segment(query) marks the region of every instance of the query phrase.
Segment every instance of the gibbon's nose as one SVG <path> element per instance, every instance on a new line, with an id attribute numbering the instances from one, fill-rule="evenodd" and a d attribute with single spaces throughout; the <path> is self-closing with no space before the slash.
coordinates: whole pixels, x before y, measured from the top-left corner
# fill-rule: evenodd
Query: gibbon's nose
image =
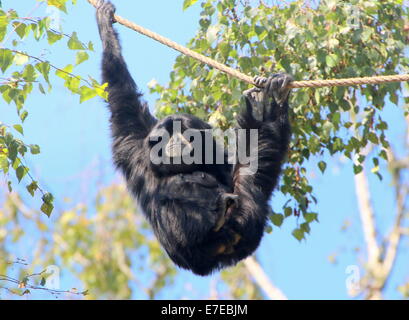
<path id="1" fill-rule="evenodd" d="M 165 149 L 165 153 L 169 158 L 178 157 L 184 156 L 190 154 L 193 148 L 192 144 L 179 132 L 173 134 L 166 145 Z"/>

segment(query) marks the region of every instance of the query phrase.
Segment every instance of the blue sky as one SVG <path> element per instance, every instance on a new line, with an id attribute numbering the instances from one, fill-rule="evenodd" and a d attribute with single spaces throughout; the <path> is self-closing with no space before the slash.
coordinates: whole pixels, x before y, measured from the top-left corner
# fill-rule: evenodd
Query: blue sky
<path id="1" fill-rule="evenodd" d="M 345 272 L 347 266 L 358 264 L 364 254 L 363 238 L 358 214 L 351 164 L 343 161 L 338 156 L 332 158 L 312 159 L 308 165 L 312 174 L 311 180 L 319 204 L 315 207 L 319 213 L 319 223 L 312 224 L 312 230 L 306 241 L 299 242 L 290 235 L 298 221 L 292 217 L 286 220 L 281 229 L 275 228 L 272 234 L 266 234 L 257 254 L 264 269 L 273 282 L 291 299 L 348 299 L 345 283 L 347 276 Z M 108 111 L 101 99 L 93 99 L 79 105 L 79 97 L 68 93 L 62 82 L 57 80 L 54 84 L 54 89 L 50 95 L 33 94 L 26 104 L 30 114 L 25 123 L 25 136 L 28 143 L 38 143 L 41 147 L 41 154 L 28 160 L 35 176 L 41 177 L 40 182 L 56 196 L 57 207 L 62 205 L 63 197 L 68 196 L 76 202 L 87 201 L 97 185 L 109 183 L 120 178 L 113 168 L 111 162 Z M 186 11 L 182 11 L 182 0 L 163 0 L 141 1 L 114 0 L 118 14 L 184 45 L 193 37 L 197 29 L 200 6 L 196 5 Z M 117 26 L 123 45 L 123 53 L 131 72 L 152 109 L 157 97 L 148 93 L 147 83 L 154 78 L 160 83 L 166 83 L 177 53 L 171 49 L 121 26 Z M 83 42 L 90 40 L 95 44 L 95 53 L 91 55 L 91 59 L 79 67 L 75 73 L 100 79 L 99 67 L 101 52 L 101 47 L 94 17 L 94 9 L 84 0 L 79 0 L 77 6 L 69 6 L 69 15 L 61 14 L 64 32 L 69 33 L 76 31 Z M 394 209 L 390 182 L 385 172 L 385 179 L 381 182 L 374 176 L 370 177 L 371 188 L 380 230 L 388 230 Z M 23 49 L 37 56 L 43 54 L 55 65 L 63 67 L 74 60 L 74 52 L 70 58 L 64 46 L 51 47 L 51 52 L 41 51 L 45 46 L 28 41 Z M 387 298 L 400 298 L 395 287 L 409 277 L 408 248 L 402 247 L 393 275 L 386 289 Z M 177 299 L 186 296 L 182 284 L 189 281 L 200 298 L 200 292 L 209 285 L 212 277 L 200 278 L 183 271 L 178 280 L 180 284 L 160 297 Z M 387 105 L 383 116 L 392 126 L 392 142 L 403 140 L 403 112 L 393 105 Z M 35 5 L 35 0 L 3 0 L 3 8 L 15 8 L 21 16 L 27 14 Z M 0 107 L 1 120 L 12 125 L 17 122 L 14 107 L 2 103 Z M 277 191 L 272 201 L 273 208 L 278 210 L 285 200 Z M 325 175 L 320 174 L 316 164 L 322 159 L 330 162 Z M 353 224 L 345 233 L 340 229 L 347 219 Z M 331 264 L 327 257 L 337 254 L 337 263 Z M 43 5 L 34 15 L 42 16 L 46 13 Z M 361 251 L 357 253 L 356 248 L 361 246 Z"/>

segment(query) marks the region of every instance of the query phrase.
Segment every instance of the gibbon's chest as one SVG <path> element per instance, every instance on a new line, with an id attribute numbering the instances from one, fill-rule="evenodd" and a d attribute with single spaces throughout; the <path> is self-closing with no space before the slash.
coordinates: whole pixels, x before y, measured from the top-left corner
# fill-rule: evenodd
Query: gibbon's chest
<path id="1" fill-rule="evenodd" d="M 224 193 L 228 192 L 228 187 L 218 182 L 215 177 L 207 173 L 198 171 L 193 173 L 184 173 L 174 175 L 168 178 L 166 182 L 160 186 L 159 195 L 159 202 L 163 204 L 174 201 L 186 204 L 192 204 L 206 207 L 207 205 L 209 210 L 216 207 L 220 195 Z"/>

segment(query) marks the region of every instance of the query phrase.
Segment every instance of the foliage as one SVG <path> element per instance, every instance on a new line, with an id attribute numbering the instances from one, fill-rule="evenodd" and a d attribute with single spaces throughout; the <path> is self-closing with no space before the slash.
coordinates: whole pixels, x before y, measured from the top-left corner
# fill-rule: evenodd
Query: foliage
<path id="1" fill-rule="evenodd" d="M 240 299 L 255 300 L 259 300 L 263 299 L 262 293 L 259 287 L 254 285 L 254 283 L 248 271 L 245 267 L 244 264 L 240 263 L 234 267 L 230 268 L 221 272 L 221 279 L 228 285 L 229 289 L 229 293 L 228 299 Z"/>
<path id="2" fill-rule="evenodd" d="M 136 214 L 137 210 L 134 202 L 123 185 L 114 185 L 100 191 L 95 204 L 96 214 L 90 214 L 90 208 L 81 204 L 70 210 L 63 212 L 56 223 L 53 235 L 54 242 L 49 251 L 50 257 L 61 257 L 63 264 L 68 266 L 82 281 L 85 287 L 89 289 L 89 298 L 118 298 L 123 299 L 132 297 L 130 285 L 132 281 L 152 299 L 164 286 L 169 284 L 175 271 L 171 262 L 164 254 L 142 215 Z M 139 279 L 144 274 L 148 273 L 150 281 L 142 284 Z"/>
<path id="3" fill-rule="evenodd" d="M 14 172 L 18 183 L 28 177 L 26 188 L 30 195 L 34 196 L 38 190 L 42 195 L 42 203 L 41 208 L 42 212 L 49 216 L 54 208 L 52 195 L 40 188 L 37 180 L 30 174 L 30 170 L 26 163 L 25 158 L 28 153 L 35 155 L 40 153 L 40 147 L 35 144 L 25 144 L 24 139 L 24 122 L 29 115 L 25 103 L 31 94 L 46 94 L 52 91 L 52 73 L 64 80 L 65 87 L 74 94 L 79 95 L 81 103 L 96 96 L 106 98 L 105 85 L 101 86 L 93 77 L 86 79 L 73 74 L 74 68 L 88 59 L 88 52 L 93 51 L 92 43 L 85 44 L 80 41 L 75 31 L 70 36 L 52 27 L 55 23 L 50 16 L 38 18 L 20 16 L 16 11 L 11 9 L 7 11 L 0 8 L 0 68 L 2 75 L 0 79 L 0 91 L 1 97 L 7 104 L 15 106 L 20 122 L 12 125 L 0 122 L 0 171 L 7 176 L 8 190 L 12 192 L 12 181 L 9 176 L 10 172 Z M 62 67 L 55 66 L 51 62 L 23 50 L 25 41 L 32 38 L 44 46 L 51 46 L 67 38 L 67 47 L 75 52 L 75 63 Z M 44 4 L 55 7 L 66 13 L 66 0 L 49 0 L 40 2 L 37 6 Z"/>
<path id="4" fill-rule="evenodd" d="M 35 292 L 37 293 L 44 292 L 59 298 L 63 294 L 69 296 L 86 296 L 87 290 L 81 292 L 74 288 L 67 290 L 62 290 L 48 286 L 50 277 L 55 271 L 55 269 L 45 267 L 40 269 L 34 268 L 24 259 L 18 257 L 15 252 L 11 253 L 9 248 L 15 244 L 24 243 L 26 251 L 30 251 L 29 241 L 27 241 L 27 229 L 33 230 L 31 223 L 41 232 L 46 231 L 46 225 L 42 222 L 41 217 L 38 213 L 33 212 L 26 207 L 17 193 L 11 192 L 4 200 L 0 209 L 0 298 L 9 295 L 14 297 L 19 296 L 28 296 Z M 41 247 L 44 243 L 44 239 L 37 242 Z M 34 256 L 40 253 L 37 246 Z M 23 223 L 26 228 L 21 228 Z M 34 237 L 31 236 L 31 242 Z"/>
<path id="5" fill-rule="evenodd" d="M 200 2 L 202 7 L 199 31 L 189 43 L 190 48 L 250 75 L 267 75 L 278 72 L 289 72 L 296 80 L 341 78 L 403 73 L 408 73 L 409 60 L 405 53 L 408 42 L 406 29 L 409 13 L 400 0 L 376 1 L 346 1 L 324 0 L 313 6 L 303 1 L 290 1 L 271 6 L 262 1 L 253 6 L 254 1 L 226 0 L 208 0 Z M 284 219 L 290 216 L 302 217 L 293 233 L 293 237 L 301 241 L 310 230 L 310 223 L 319 219 L 312 206 L 316 201 L 305 163 L 316 160 L 318 168 L 324 175 L 327 167 L 324 156 L 342 155 L 351 160 L 355 174 L 361 172 L 366 158 L 365 151 L 369 146 L 373 147 L 372 172 L 382 179 L 379 162 L 387 160 L 388 141 L 385 134 L 388 124 L 383 120 L 381 112 L 387 103 L 398 105 L 404 83 L 294 90 L 291 98 L 293 135 L 280 189 L 283 195 L 289 199 L 278 212 L 272 214 L 271 219 L 273 226 L 281 226 Z M 191 113 L 205 119 L 222 128 L 233 126 L 233 120 L 239 109 L 241 94 L 248 86 L 186 56 L 179 56 L 170 75 L 170 82 L 165 86 L 152 81 L 150 90 L 161 95 L 157 105 L 158 116 L 179 112 Z M 196 2 L 187 0 L 183 3 L 185 9 Z M 408 103 L 409 99 L 406 95 L 403 102 Z M 406 108 L 401 114 L 409 114 Z"/>
<path id="6" fill-rule="evenodd" d="M 134 202 L 123 185 L 113 185 L 101 190 L 92 205 L 78 204 L 63 212 L 50 223 L 34 211 L 29 210 L 15 193 L 10 194 L 0 212 L 0 282 L 0 290 L 3 278 L 11 278 L 11 265 L 7 262 L 17 260 L 15 254 L 11 256 L 5 246 L 20 243 L 27 243 L 27 237 L 36 245 L 31 249 L 35 254 L 29 258 L 32 265 L 39 266 L 43 269 L 50 265 L 64 266 L 60 270 L 68 270 L 81 281 L 79 293 L 86 293 L 87 299 L 129 299 L 136 290 L 142 298 L 155 298 L 163 288 L 170 285 L 176 272 L 173 264 L 160 247 L 143 216 L 139 214 Z M 40 274 L 42 272 L 23 269 L 22 275 L 13 278 L 25 279 L 28 273 Z M 33 242 L 33 237 L 27 230 L 39 230 L 40 238 Z M 22 280 L 17 281 L 17 287 L 12 289 L 14 294 L 33 293 L 21 291 L 18 285 Z M 63 293 L 74 293 L 76 289 L 72 289 Z M 15 217 L 24 214 L 18 221 Z M 27 227 L 21 228 L 22 222 Z"/>

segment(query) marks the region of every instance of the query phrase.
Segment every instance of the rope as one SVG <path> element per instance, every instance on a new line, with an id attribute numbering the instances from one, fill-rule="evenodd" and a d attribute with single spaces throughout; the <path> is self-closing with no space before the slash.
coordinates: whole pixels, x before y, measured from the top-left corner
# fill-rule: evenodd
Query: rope
<path id="1" fill-rule="evenodd" d="M 252 77 L 216 61 L 192 50 L 156 33 L 134 23 L 118 15 L 114 15 L 115 21 L 133 30 L 138 32 L 184 54 L 221 71 L 229 75 L 253 85 L 256 85 Z M 318 87 L 341 86 L 347 86 L 367 84 L 375 84 L 391 82 L 409 81 L 409 74 L 405 74 L 403 75 L 392 75 L 338 79 L 299 81 L 294 81 L 289 84 L 289 88 Z M 95 7 L 97 0 L 88 0 L 89 3 Z"/>

